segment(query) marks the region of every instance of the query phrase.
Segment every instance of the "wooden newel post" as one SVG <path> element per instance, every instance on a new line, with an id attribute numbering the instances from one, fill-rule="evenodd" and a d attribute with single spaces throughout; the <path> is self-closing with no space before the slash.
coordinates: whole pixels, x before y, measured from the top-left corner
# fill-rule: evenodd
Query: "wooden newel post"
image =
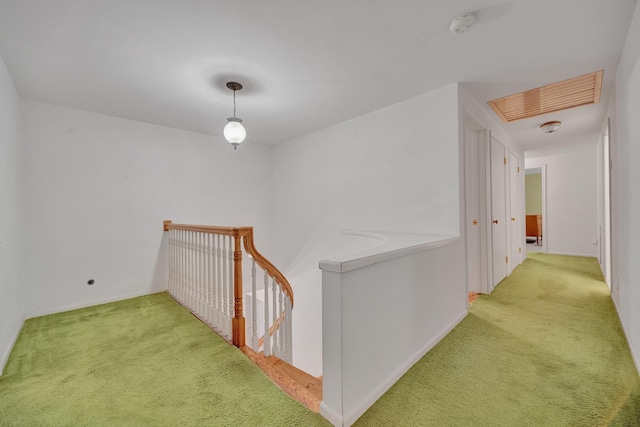
<path id="1" fill-rule="evenodd" d="M 241 347 L 245 346 L 245 319 L 243 315 L 243 301 L 242 262 L 241 237 L 238 233 L 234 233 L 234 301 L 234 317 L 232 320 L 232 343 L 237 347 Z"/>

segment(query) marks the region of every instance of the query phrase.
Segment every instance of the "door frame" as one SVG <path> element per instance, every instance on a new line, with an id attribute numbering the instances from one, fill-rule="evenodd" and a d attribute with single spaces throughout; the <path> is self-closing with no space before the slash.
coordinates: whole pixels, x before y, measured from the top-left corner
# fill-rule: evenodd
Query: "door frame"
<path id="1" fill-rule="evenodd" d="M 604 248 L 603 253 L 604 262 L 603 275 L 611 293 L 615 292 L 613 285 L 612 268 L 612 260 L 613 256 L 612 249 L 613 227 L 612 204 L 612 163 L 611 148 L 612 144 L 611 139 L 611 118 L 607 117 L 602 131 L 603 149 L 603 210 L 602 227 L 604 231 L 604 235 L 601 240 L 601 244 Z"/>
<path id="2" fill-rule="evenodd" d="M 511 223 L 516 222 L 515 227 L 516 231 L 514 236 L 513 227 L 509 227 L 510 234 L 509 243 L 509 249 L 510 257 L 508 265 L 509 276 L 517 266 L 520 265 L 522 256 L 522 242 L 524 230 L 522 226 L 523 222 L 521 218 L 521 206 L 520 175 L 521 171 L 520 166 L 520 156 L 509 147 L 509 156 L 508 160 L 509 172 L 509 213 L 506 217 L 510 218 Z M 514 190 L 516 195 L 515 212 L 512 211 Z M 514 166 L 519 169 L 515 173 L 515 182 L 511 179 Z M 513 248 L 514 238 L 517 238 L 517 244 Z M 513 256 L 516 249 L 518 250 L 517 255 Z M 514 157 L 516 160 L 514 165 L 512 161 Z"/>
<path id="3" fill-rule="evenodd" d="M 503 164 L 502 177 L 504 185 L 503 189 L 504 205 L 504 213 L 503 224 L 505 232 L 505 256 L 510 255 L 510 226 L 507 226 L 507 222 L 509 209 L 507 208 L 508 204 L 509 189 L 508 185 L 509 181 L 509 169 L 507 166 L 507 154 L 510 149 L 497 138 L 490 134 L 488 144 L 489 148 L 488 153 L 488 157 L 489 167 L 487 175 L 489 182 L 487 191 L 489 195 L 487 205 L 488 219 L 486 223 L 489 230 L 488 249 L 490 256 L 490 260 L 491 280 L 489 284 L 490 293 L 497 285 L 493 272 L 495 266 L 493 260 L 494 245 L 493 238 L 493 234 L 494 226 L 492 222 L 495 217 L 493 210 L 494 203 L 493 192 L 493 182 L 492 178 L 493 172 L 491 161 L 493 156 L 493 141 L 502 146 L 504 163 Z M 508 262 L 505 259 L 505 275 L 500 282 L 510 275 Z M 500 264 L 503 264 L 501 259 Z"/>
<path id="4" fill-rule="evenodd" d="M 547 190 L 548 186 L 547 175 L 547 165 L 546 163 L 541 166 L 542 172 L 542 217 L 543 215 L 542 225 L 543 253 L 548 253 L 549 243 L 548 245 L 549 239 L 548 241 L 549 236 L 547 230 L 548 219 L 547 208 Z"/>
<path id="5" fill-rule="evenodd" d="M 548 221 L 547 208 L 547 164 L 545 163 L 541 165 L 535 166 L 525 167 L 525 176 L 527 170 L 540 169 L 541 176 L 542 216 L 542 234 L 543 248 L 540 252 L 544 253 L 548 253 L 548 238 L 547 225 Z M 525 190 L 525 199 L 526 197 L 526 188 Z M 524 230 L 525 235 L 527 230 Z M 525 213 L 526 215 L 526 208 Z"/>

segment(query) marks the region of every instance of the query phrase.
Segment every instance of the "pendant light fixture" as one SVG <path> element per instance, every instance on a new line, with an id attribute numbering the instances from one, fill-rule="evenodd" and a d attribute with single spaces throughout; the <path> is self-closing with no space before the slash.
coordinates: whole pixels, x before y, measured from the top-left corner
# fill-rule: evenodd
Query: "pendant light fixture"
<path id="1" fill-rule="evenodd" d="M 234 82 L 227 82 L 226 87 L 233 91 L 233 102 L 234 106 L 233 113 L 233 117 L 227 119 L 228 121 L 224 128 L 223 133 L 226 140 L 235 148 L 244 141 L 246 137 L 246 131 L 242 123 L 242 119 L 236 117 L 236 98 L 235 100 L 236 91 L 240 90 L 244 87 L 240 83 Z"/>

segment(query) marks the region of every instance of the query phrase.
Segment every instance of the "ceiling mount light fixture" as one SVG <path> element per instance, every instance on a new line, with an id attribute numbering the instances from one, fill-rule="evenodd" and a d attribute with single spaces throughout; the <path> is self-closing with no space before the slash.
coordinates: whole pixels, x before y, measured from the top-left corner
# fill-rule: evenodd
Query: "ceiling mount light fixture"
<path id="1" fill-rule="evenodd" d="M 450 31 L 456 35 L 464 33 L 472 28 L 476 22 L 476 18 L 474 14 L 469 13 L 458 17 L 453 20 L 450 26 Z"/>
<path id="2" fill-rule="evenodd" d="M 551 122 L 547 122 L 540 125 L 540 129 L 545 133 L 553 133 L 560 129 L 561 123 L 560 121 L 549 121 Z"/>
<path id="3" fill-rule="evenodd" d="M 227 82 L 226 87 L 231 90 L 233 90 L 233 100 L 234 106 L 233 113 L 233 117 L 227 119 L 228 122 L 225 126 L 223 132 L 225 138 L 236 150 L 238 145 L 244 141 L 246 137 L 246 132 L 241 119 L 236 117 L 236 98 L 235 100 L 236 91 L 240 90 L 244 87 L 240 83 L 234 82 Z"/>

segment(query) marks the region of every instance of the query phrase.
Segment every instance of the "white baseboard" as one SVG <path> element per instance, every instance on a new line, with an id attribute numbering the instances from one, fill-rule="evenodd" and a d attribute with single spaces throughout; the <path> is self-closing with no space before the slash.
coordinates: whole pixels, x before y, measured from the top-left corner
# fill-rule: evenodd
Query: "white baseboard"
<path id="1" fill-rule="evenodd" d="M 634 363 L 639 376 L 640 376 L 640 359 L 639 355 L 635 352 L 630 339 L 630 335 L 622 317 L 618 306 L 616 300 L 612 296 L 612 300 L 622 327 Z"/>
<path id="2" fill-rule="evenodd" d="M 124 300 L 152 294 L 162 292 L 166 290 L 153 290 L 128 294 L 124 294 L 112 297 L 64 306 L 51 309 L 37 310 L 26 314 L 27 319 L 79 309 L 104 304 Z"/>
<path id="3" fill-rule="evenodd" d="M 326 419 L 330 422 L 336 427 L 343 427 L 341 415 L 337 413 L 331 409 L 327 406 L 326 406 L 324 402 L 321 402 L 319 410 L 320 414 Z"/>
<path id="4" fill-rule="evenodd" d="M 597 256 L 593 254 L 580 253 L 566 252 L 554 252 L 548 251 L 547 254 L 554 255 L 574 256 L 584 257 L 597 258 Z"/>
<path id="5" fill-rule="evenodd" d="M 444 328 L 433 338 L 429 341 L 403 364 L 398 367 L 389 377 L 388 379 L 372 390 L 370 394 L 364 398 L 360 404 L 349 413 L 342 416 L 342 424 L 337 424 L 331 420 L 334 425 L 348 427 L 355 423 L 359 417 L 363 414 L 417 362 L 456 326 L 465 318 L 468 313 L 468 308 L 459 315 L 448 325 Z"/>
<path id="6" fill-rule="evenodd" d="M 0 362 L 0 377 L 2 376 L 10 355 L 16 342 L 19 335 L 24 324 L 25 318 L 24 316 L 12 339 Z"/>

